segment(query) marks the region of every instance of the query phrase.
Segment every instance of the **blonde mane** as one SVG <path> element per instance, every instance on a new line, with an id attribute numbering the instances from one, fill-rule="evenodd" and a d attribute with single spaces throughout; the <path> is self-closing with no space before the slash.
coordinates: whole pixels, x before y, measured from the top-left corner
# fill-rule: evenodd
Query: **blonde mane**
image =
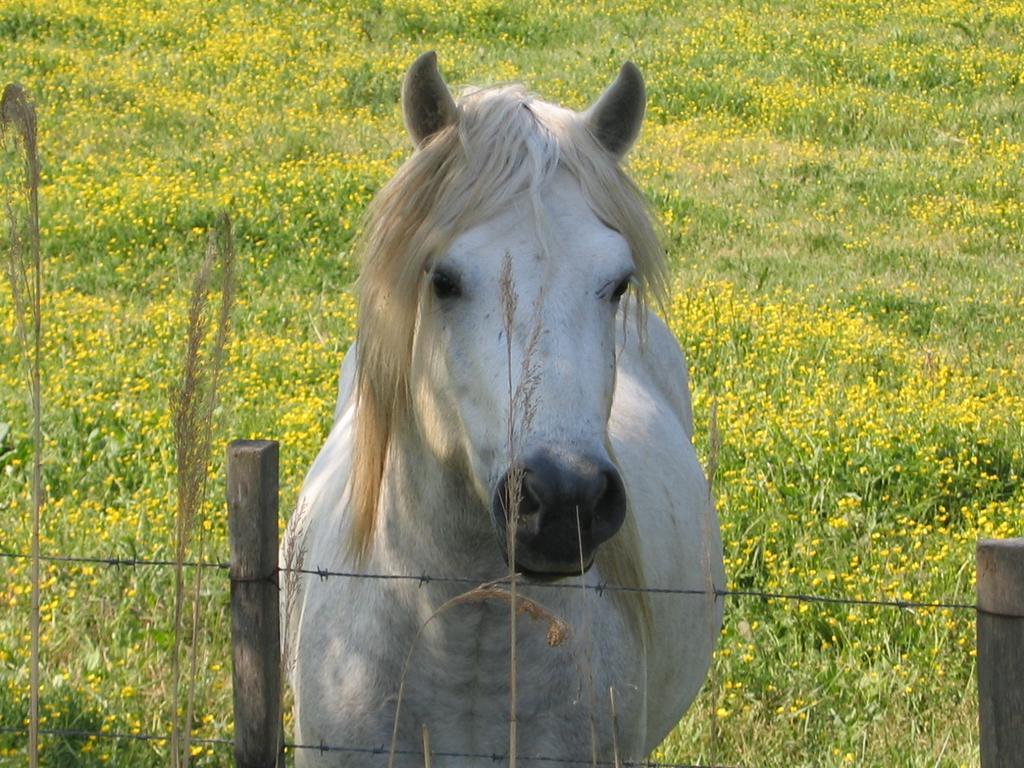
<path id="1" fill-rule="evenodd" d="M 541 189 L 560 166 L 575 176 L 596 216 L 628 240 L 636 268 L 638 312 L 649 298 L 661 303 L 667 276 L 664 256 L 642 196 L 617 163 L 616 158 L 601 146 L 578 114 L 538 100 L 518 85 L 466 91 L 458 103 L 458 120 L 427 139 L 371 202 L 360 246 L 362 262 L 359 280 L 359 319 L 357 365 L 357 407 L 352 496 L 354 517 L 350 545 L 361 558 L 372 543 L 390 438 L 396 424 L 408 414 L 411 401 L 409 375 L 420 282 L 431 260 L 444 252 L 458 234 L 495 216 L 516 198 L 529 194 L 537 205 Z M 607 568 L 624 583 L 639 580 L 635 523 L 608 542 Z M 634 568 L 620 567 L 624 561 L 633 562 Z"/>

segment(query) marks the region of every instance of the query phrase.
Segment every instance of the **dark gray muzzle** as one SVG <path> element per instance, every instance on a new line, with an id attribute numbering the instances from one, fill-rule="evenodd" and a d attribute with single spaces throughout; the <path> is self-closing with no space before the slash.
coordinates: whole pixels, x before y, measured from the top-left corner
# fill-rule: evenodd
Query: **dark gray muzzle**
<path id="1" fill-rule="evenodd" d="M 626 495 L 621 477 L 616 467 L 606 459 L 541 450 L 531 453 L 509 470 L 497 485 L 492 502 L 492 512 L 504 556 L 508 560 L 507 541 L 510 523 L 515 516 L 515 566 L 517 571 L 536 577 L 557 577 L 581 573 L 589 569 L 598 546 L 612 537 L 622 525 L 626 510 Z"/>

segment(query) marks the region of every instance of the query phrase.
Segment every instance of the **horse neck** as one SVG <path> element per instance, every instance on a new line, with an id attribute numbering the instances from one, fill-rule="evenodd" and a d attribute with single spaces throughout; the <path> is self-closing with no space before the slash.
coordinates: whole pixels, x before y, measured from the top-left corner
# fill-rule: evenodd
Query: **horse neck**
<path id="1" fill-rule="evenodd" d="M 443 461 L 432 454 L 414 426 L 406 425 L 393 432 L 386 464 L 379 510 L 378 537 L 374 547 L 374 557 L 383 566 L 398 572 L 444 576 L 462 576 L 483 581 L 501 577 L 506 570 L 491 522 L 489 509 L 479 501 L 463 462 Z"/>

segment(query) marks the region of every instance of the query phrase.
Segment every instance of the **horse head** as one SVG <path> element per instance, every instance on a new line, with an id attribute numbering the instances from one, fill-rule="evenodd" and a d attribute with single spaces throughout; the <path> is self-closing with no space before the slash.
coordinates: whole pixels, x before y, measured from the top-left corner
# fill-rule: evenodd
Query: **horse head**
<path id="1" fill-rule="evenodd" d="M 405 122 L 417 150 L 392 183 L 377 197 L 367 236 L 378 239 L 377 253 L 400 249 L 388 275 L 371 261 L 363 272 L 361 364 L 384 369 L 383 336 L 374 349 L 370 328 L 393 335 L 391 342 L 407 350 L 407 375 L 389 383 L 381 398 L 403 392 L 408 413 L 433 455 L 447 464 L 461 466 L 480 505 L 487 508 L 503 554 L 521 572 L 539 578 L 555 578 L 589 569 L 597 548 L 620 530 L 628 510 L 627 491 L 611 451 L 608 429 L 616 378 L 616 320 L 630 303 L 640 312 L 645 296 L 663 280 L 663 259 L 640 196 L 618 166 L 637 136 L 645 107 L 644 82 L 633 64 L 624 64 L 616 80 L 590 108 L 580 114 L 540 101 L 517 86 L 472 90 L 456 103 L 438 71 L 433 52 L 420 57 L 405 75 L 402 97 Z M 382 381 L 365 377 L 359 385 L 378 387 Z"/>

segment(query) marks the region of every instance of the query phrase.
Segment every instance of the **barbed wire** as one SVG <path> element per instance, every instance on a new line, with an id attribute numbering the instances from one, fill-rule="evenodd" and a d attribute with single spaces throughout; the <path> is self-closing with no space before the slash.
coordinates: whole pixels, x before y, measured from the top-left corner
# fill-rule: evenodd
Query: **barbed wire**
<path id="1" fill-rule="evenodd" d="M 634 587 L 607 583 L 587 584 L 570 581 L 556 582 L 529 582 L 528 587 L 540 589 L 584 590 L 593 591 L 600 595 L 606 592 L 616 592 L 700 596 L 760 598 L 766 600 L 785 600 L 798 602 L 861 605 L 878 607 L 946 609 L 977 610 L 977 605 L 946 599 L 919 601 L 900 599 L 868 599 L 798 593 L 774 592 L 751 590 L 657 587 Z M 482 585 L 481 580 L 464 577 L 439 577 L 430 575 L 378 574 L 347 571 L 336 571 L 319 568 L 279 568 L 275 569 L 279 573 L 291 573 L 317 576 L 322 580 L 334 577 L 359 579 L 416 581 L 425 584 L 434 582 Z M 508 577 L 487 583 L 498 584 L 508 582 Z"/>
<path id="2" fill-rule="evenodd" d="M 923 600 L 853 598 L 825 595 L 744 589 L 707 589 L 664 587 L 634 587 L 606 583 L 588 584 L 575 581 L 529 583 L 530 588 L 588 590 L 601 595 L 614 592 L 701 596 L 713 595 L 717 598 L 748 598 L 813 603 L 896 608 L 901 610 L 928 609 L 978 610 L 976 604 L 947 599 Z M 279 574 L 314 576 L 322 581 L 338 578 L 415 582 L 422 586 L 431 583 L 446 583 L 472 587 L 481 586 L 481 579 L 469 577 L 356 572 L 316 568 L 276 567 L 272 572 L 258 581 L 270 580 L 276 583 Z M 94 557 L 63 555 L 41 555 L 41 562 L 102 565 L 110 567 L 170 567 L 177 566 L 231 571 L 231 563 L 221 561 L 182 561 L 128 557 Z M 166 743 L 170 738 L 165 734 L 131 733 L 74 729 L 40 728 L 41 735 L 71 738 L 130 740 Z M 313 750 L 322 753 L 342 753 L 387 756 L 391 751 L 384 746 L 372 747 L 284 742 L 283 747 L 289 750 Z M 527 763 L 613 767 L 614 762 L 532 755 L 517 755 L 517 760 Z M 733 766 L 644 761 L 618 761 L 623 768 L 737 768 Z M 508 754 L 432 751 L 430 755 L 437 757 L 483 761 L 495 764 L 507 761 Z M 192 744 L 225 746 L 235 744 L 232 738 L 190 738 Z M 0 558 L 31 560 L 30 553 L 0 552 Z M 28 735 L 28 728 L 0 726 L 0 733 Z M 395 749 L 395 754 L 423 759 L 423 751 Z M 232 579 L 232 581 L 253 581 L 253 579 Z M 508 582 L 508 577 L 493 583 Z"/>
<path id="3" fill-rule="evenodd" d="M 734 766 L 715 764 L 696 765 L 692 763 L 664 762 L 653 760 L 626 760 L 614 761 L 518 754 L 516 761 L 545 763 L 563 765 L 622 766 L 626 768 L 738 768 Z M 168 734 L 133 733 L 112 731 L 93 731 L 84 729 L 40 728 L 39 734 L 67 738 L 125 740 L 151 742 L 170 742 Z M 324 742 L 313 744 L 286 742 L 282 746 L 287 750 L 312 750 L 322 754 L 341 753 L 388 756 L 392 751 L 383 745 L 376 747 L 360 747 L 328 744 Z M 430 756 L 435 757 L 469 759 L 500 763 L 508 760 L 508 755 L 503 753 L 489 753 L 430 750 Z M 234 739 L 224 737 L 190 737 L 188 743 L 207 746 L 234 746 Z M 0 733 L 27 736 L 29 730 L 22 726 L 0 726 Z M 415 757 L 423 759 L 424 753 L 420 750 L 394 749 L 394 755 Z"/>
<path id="4" fill-rule="evenodd" d="M 588 584 L 572 581 L 555 582 L 530 582 L 528 587 L 538 589 L 581 590 L 592 591 L 600 595 L 613 592 L 700 596 L 713 595 L 717 598 L 749 598 L 807 603 L 896 608 L 902 610 L 920 609 L 977 611 L 977 604 L 944 598 L 929 600 L 892 599 L 880 598 L 856 598 L 795 592 L 767 591 L 748 589 L 717 589 L 662 587 L 636 587 L 606 583 Z M 421 586 L 431 583 L 448 583 L 473 587 L 482 585 L 481 579 L 470 577 L 357 572 L 316 568 L 276 567 L 268 576 L 255 581 L 272 580 L 281 573 L 315 576 L 324 581 L 331 578 L 418 582 Z M 175 560 L 114 557 L 97 557 L 46 555 L 40 557 L 40 561 L 76 564 L 96 564 L 114 567 L 170 567 L 179 565 Z M 230 563 L 221 561 L 182 561 L 182 567 L 222 570 L 230 570 Z M 0 558 L 13 559 L 30 559 L 31 555 L 26 553 L 0 552 Z M 491 583 L 508 583 L 506 578 Z M 247 578 L 232 581 L 254 581 Z"/>
<path id="5" fill-rule="evenodd" d="M 42 735 L 70 738 L 94 739 L 126 740 L 150 742 L 170 742 L 170 737 L 166 734 L 138 733 L 111 731 L 97 731 L 82 729 L 48 728 L 40 727 L 37 732 Z M 189 743 L 210 746 L 233 746 L 235 740 L 224 737 L 189 737 Z M 28 735 L 28 728 L 21 726 L 0 726 L 0 733 L 16 735 Z"/>
<path id="6" fill-rule="evenodd" d="M 40 555 L 39 559 L 43 562 L 78 564 L 97 564 L 115 567 L 144 567 L 148 566 L 167 567 L 178 566 L 178 561 L 171 559 L 150 559 L 134 557 L 98 557 L 55 555 Z M 183 561 L 179 564 L 187 568 L 197 568 L 223 570 L 230 570 L 230 563 L 221 561 Z M 9 559 L 31 559 L 31 554 L 14 552 L 0 552 L 0 558 Z"/>

